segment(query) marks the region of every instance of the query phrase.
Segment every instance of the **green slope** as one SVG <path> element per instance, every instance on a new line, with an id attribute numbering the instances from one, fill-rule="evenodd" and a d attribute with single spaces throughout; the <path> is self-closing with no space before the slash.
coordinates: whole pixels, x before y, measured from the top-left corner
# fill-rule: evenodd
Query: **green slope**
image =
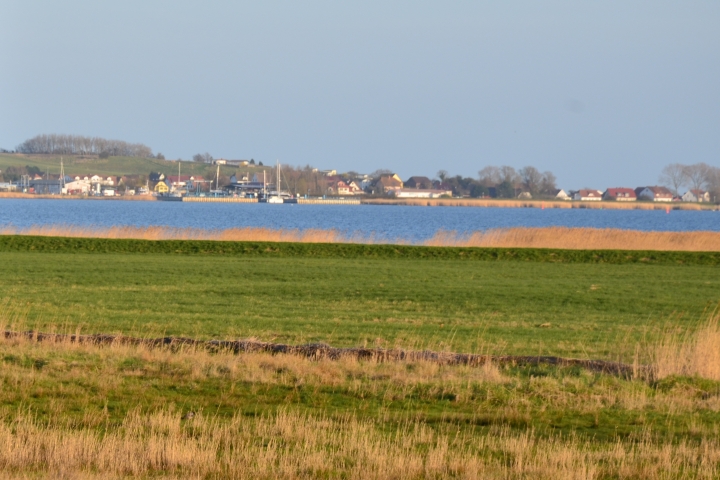
<path id="1" fill-rule="evenodd" d="M 62 156 L 66 174 L 70 175 L 89 174 L 112 175 L 117 176 L 133 174 L 146 175 L 152 172 L 161 172 L 171 175 L 177 175 L 178 166 L 177 161 L 163 160 L 151 158 L 123 157 L 112 157 L 105 159 L 81 157 L 77 156 Z M 17 154 L 0 154 L 0 170 L 4 171 L 10 166 L 22 167 L 27 166 L 38 167 L 41 171 L 56 175 L 60 173 L 60 156 L 50 155 L 37 156 Z M 186 161 L 181 166 L 183 175 L 201 175 L 207 178 L 215 177 L 216 166 Z M 221 166 L 221 175 L 229 176 L 238 171 L 236 167 Z M 262 167 L 242 167 L 241 171 L 262 171 Z"/>

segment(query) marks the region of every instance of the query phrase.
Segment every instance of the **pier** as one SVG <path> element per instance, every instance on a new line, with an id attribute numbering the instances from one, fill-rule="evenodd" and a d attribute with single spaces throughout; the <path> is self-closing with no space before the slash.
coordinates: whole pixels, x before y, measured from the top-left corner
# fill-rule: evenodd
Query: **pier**
<path id="1" fill-rule="evenodd" d="M 258 198 L 234 197 L 182 197 L 182 202 L 191 202 L 214 203 L 258 203 Z"/>
<path id="2" fill-rule="evenodd" d="M 318 198 L 298 198 L 297 201 L 298 204 L 323 205 L 360 205 L 361 203 L 360 199 L 340 199 L 330 198 L 326 199 Z"/>

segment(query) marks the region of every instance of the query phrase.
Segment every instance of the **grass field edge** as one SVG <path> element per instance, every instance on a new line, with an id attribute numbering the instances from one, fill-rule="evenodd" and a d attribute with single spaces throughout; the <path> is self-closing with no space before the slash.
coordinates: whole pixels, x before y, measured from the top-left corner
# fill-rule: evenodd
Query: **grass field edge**
<path id="1" fill-rule="evenodd" d="M 518 261 L 564 263 L 579 263 L 681 265 L 701 265 L 720 266 L 720 252 L 656 251 L 630 250 L 576 250 L 525 248 L 442 247 L 384 244 L 322 243 L 264 242 L 239 242 L 204 240 L 152 240 L 6 235 L 0 237 L 0 252 L 78 253 L 121 254 L 215 255 L 326 258 L 368 258 L 491 261 Z"/>

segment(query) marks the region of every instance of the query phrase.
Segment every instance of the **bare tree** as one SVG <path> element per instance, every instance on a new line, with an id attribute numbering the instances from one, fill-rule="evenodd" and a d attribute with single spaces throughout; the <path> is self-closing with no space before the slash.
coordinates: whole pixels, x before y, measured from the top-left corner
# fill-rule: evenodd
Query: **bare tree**
<path id="1" fill-rule="evenodd" d="M 372 178 L 378 178 L 383 175 L 389 175 L 393 173 L 391 170 L 385 169 L 378 169 L 368 175 Z"/>
<path id="2" fill-rule="evenodd" d="M 199 153 L 192 156 L 194 162 L 212 164 L 213 160 L 214 160 L 212 156 L 208 153 L 207 152 L 204 154 Z"/>
<path id="3" fill-rule="evenodd" d="M 449 174 L 447 170 L 442 169 L 438 171 L 436 175 L 440 180 L 442 182 L 444 182 L 446 178 L 447 178 Z"/>
<path id="4" fill-rule="evenodd" d="M 708 183 L 709 177 L 712 171 L 712 167 L 704 163 L 699 163 L 697 164 L 689 165 L 684 167 L 684 174 L 687 179 L 687 182 L 690 188 L 694 190 L 703 190 L 703 188 Z"/>
<path id="5" fill-rule="evenodd" d="M 495 166 L 486 166 L 478 172 L 480 185 L 481 184 L 487 187 L 494 186 L 501 183 L 501 178 L 500 169 Z"/>
<path id="6" fill-rule="evenodd" d="M 520 169 L 518 173 L 523 184 L 526 190 L 533 195 L 537 195 L 540 189 L 540 185 L 542 181 L 542 174 L 535 167 L 531 166 L 527 166 L 521 169 Z"/>
<path id="7" fill-rule="evenodd" d="M 509 166 L 503 166 L 499 168 L 500 176 L 500 183 L 507 182 L 513 185 L 519 181 L 519 177 L 516 171 L 513 167 Z"/>
<path id="8" fill-rule="evenodd" d="M 680 196 L 680 189 L 686 184 L 688 180 L 686 171 L 688 167 L 678 163 L 674 163 L 666 166 L 662 169 L 659 181 L 661 184 L 670 188 L 676 196 Z"/>
<path id="9" fill-rule="evenodd" d="M 540 184 L 540 194 L 547 196 L 553 196 L 557 188 L 557 181 L 555 176 L 551 171 L 543 172 L 542 177 Z"/>
<path id="10" fill-rule="evenodd" d="M 293 194 L 300 195 L 308 194 L 315 195 L 321 195 L 326 193 L 328 184 L 327 178 L 320 172 L 308 165 L 301 167 L 283 166 L 282 178 L 283 187 L 289 189 Z"/>
<path id="11" fill-rule="evenodd" d="M 710 167 L 708 174 L 707 189 L 710 194 L 710 201 L 717 202 L 720 198 L 720 168 L 716 167 Z"/>

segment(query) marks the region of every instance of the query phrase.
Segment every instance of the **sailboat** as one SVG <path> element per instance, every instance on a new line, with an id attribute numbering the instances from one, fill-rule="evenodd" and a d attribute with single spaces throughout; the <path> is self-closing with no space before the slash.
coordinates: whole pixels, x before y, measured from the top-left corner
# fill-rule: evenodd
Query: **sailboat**
<path id="1" fill-rule="evenodd" d="M 266 202 L 269 203 L 279 204 L 284 203 L 283 199 L 281 196 L 281 189 L 280 187 L 281 183 L 280 178 L 281 178 L 280 174 L 281 170 L 280 169 L 280 164 L 278 160 L 277 162 L 276 185 L 276 190 L 275 195 L 268 196 Z"/>

